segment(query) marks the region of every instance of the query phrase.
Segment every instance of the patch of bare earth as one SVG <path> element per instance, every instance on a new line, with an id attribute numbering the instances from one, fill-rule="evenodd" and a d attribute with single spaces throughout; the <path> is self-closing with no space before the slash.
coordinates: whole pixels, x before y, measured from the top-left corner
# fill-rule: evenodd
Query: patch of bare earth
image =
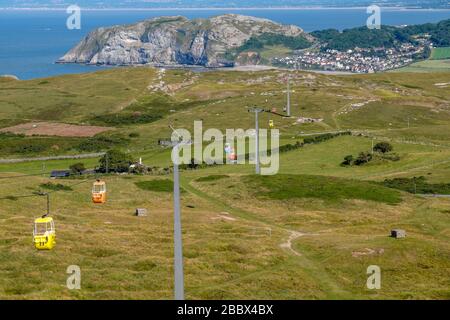
<path id="1" fill-rule="evenodd" d="M 384 249 L 383 248 L 377 249 L 365 248 L 364 250 L 358 251 L 353 251 L 352 253 L 352 257 L 368 256 L 373 255 L 380 255 L 384 253 Z"/>
<path id="2" fill-rule="evenodd" d="M 305 234 L 298 232 L 294 231 L 290 231 L 291 234 L 290 235 L 286 242 L 281 244 L 280 247 L 284 249 L 286 249 L 290 251 L 295 255 L 297 256 L 301 256 L 301 254 L 292 248 L 292 242 L 298 238 L 299 238 L 305 235 Z"/>
<path id="3" fill-rule="evenodd" d="M 61 123 L 43 122 L 31 122 L 1 129 L 0 128 L 0 132 L 8 132 L 16 134 L 23 134 L 27 136 L 37 135 L 46 136 L 74 137 L 91 137 L 103 132 L 108 131 L 114 129 L 110 127 L 88 126 L 74 125 Z"/>
<path id="4" fill-rule="evenodd" d="M 213 220 L 220 220 L 224 221 L 222 220 L 231 221 L 236 221 L 236 218 L 230 217 L 228 212 L 222 212 L 222 213 L 215 217 L 210 218 Z"/>

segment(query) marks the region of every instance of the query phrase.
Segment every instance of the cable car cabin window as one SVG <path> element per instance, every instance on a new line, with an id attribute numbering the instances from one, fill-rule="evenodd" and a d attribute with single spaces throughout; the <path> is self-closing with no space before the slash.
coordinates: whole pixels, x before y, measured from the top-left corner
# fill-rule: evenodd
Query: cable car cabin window
<path id="1" fill-rule="evenodd" d="M 103 185 L 94 185 L 93 188 L 93 192 L 96 193 L 104 192 L 106 191 L 106 187 Z"/>
<path id="2" fill-rule="evenodd" d="M 47 229 L 47 223 L 39 223 L 35 224 L 35 234 L 38 235 L 44 235 L 46 233 Z"/>
<path id="3" fill-rule="evenodd" d="M 35 224 L 35 235 L 45 235 L 47 231 L 48 232 L 52 232 L 54 230 L 54 226 L 53 223 L 47 222 L 49 223 L 39 223 Z"/>

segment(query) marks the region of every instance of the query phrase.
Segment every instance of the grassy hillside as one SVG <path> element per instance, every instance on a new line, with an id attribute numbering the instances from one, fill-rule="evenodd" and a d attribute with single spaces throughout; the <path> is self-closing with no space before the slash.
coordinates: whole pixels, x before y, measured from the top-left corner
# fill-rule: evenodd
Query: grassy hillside
<path id="1" fill-rule="evenodd" d="M 450 59 L 444 59 L 442 60 L 426 60 L 418 62 L 413 63 L 408 66 L 395 70 L 392 72 L 423 73 L 430 73 L 443 72 L 448 73 L 450 70 Z"/>
<path id="2" fill-rule="evenodd" d="M 15 148 L 0 147 L 0 155 L 20 157 L 74 153 L 103 150 L 110 145 L 132 151 L 157 150 L 157 139 L 170 137 L 169 123 L 181 127 L 191 127 L 194 120 L 203 120 L 205 128 L 213 126 L 222 129 L 231 127 L 250 128 L 254 120 L 247 112 L 247 106 L 258 105 L 268 109 L 275 108 L 280 112 L 286 102 L 284 80 L 288 73 L 279 70 L 248 73 L 240 72 L 216 72 L 196 73 L 171 69 L 162 74 L 150 68 L 121 68 L 91 74 L 68 76 L 28 81 L 3 80 L 0 95 L 0 127 L 6 127 L 15 124 L 39 120 L 109 126 L 117 129 L 99 135 L 94 138 L 66 138 L 59 142 L 50 137 L 0 137 Z M 426 78 L 394 73 L 369 76 L 329 76 L 291 71 L 292 83 L 292 107 L 294 116 L 317 118 L 324 121 L 311 124 L 295 124 L 295 119 L 285 119 L 267 114 L 261 115 L 261 126 L 267 128 L 270 119 L 275 121 L 275 126 L 281 130 L 283 139 L 311 132 L 331 131 L 336 129 L 377 130 L 390 134 L 392 130 L 406 130 L 408 115 L 410 119 L 410 129 L 419 126 L 423 129 L 448 123 L 448 90 L 435 84 L 447 82 L 448 77 L 446 73 L 429 74 Z M 23 151 L 14 146 L 34 144 L 37 148 Z"/>
<path id="3" fill-rule="evenodd" d="M 436 60 L 450 59 L 450 47 L 442 47 L 440 48 L 435 48 L 432 50 L 431 59 Z"/>
<path id="4" fill-rule="evenodd" d="M 51 120 L 77 122 L 84 120 L 85 116 L 90 116 L 119 111 L 132 103 L 143 94 L 155 75 L 155 71 L 148 68 L 109 70 L 94 73 L 62 76 L 53 78 L 24 81 L 17 81 L 6 79 L 1 79 L 1 107 L 0 116 L 2 123 L 18 122 L 28 119 Z"/>
<path id="5" fill-rule="evenodd" d="M 183 209 L 184 247 L 187 298 L 195 299 L 248 298 L 252 299 L 391 298 L 449 298 L 443 272 L 448 266 L 448 199 L 425 200 L 372 184 L 343 179 L 294 175 L 279 175 L 276 181 L 245 174 L 252 171 L 251 167 L 232 166 L 225 171 L 229 174 L 220 178 L 208 178 L 216 169 L 209 169 L 183 173 Z M 52 195 L 52 211 L 57 224 L 58 244 L 52 252 L 36 252 L 31 245 L 30 222 L 45 209 L 45 198 L 1 200 L 0 223 L 3 229 L 9 231 L 1 236 L 0 243 L 3 249 L 0 258 L 3 274 L 0 283 L 1 298 L 41 298 L 43 289 L 47 298 L 75 298 L 80 299 L 101 298 L 170 299 L 172 295 L 172 199 L 160 177 L 106 177 L 109 192 L 107 205 L 95 206 L 89 201 L 91 181 L 70 180 L 59 182 L 70 187 L 73 191 L 60 191 Z M 9 179 L 7 184 L 2 184 L 1 194 L 20 194 L 19 190 L 36 191 L 48 178 L 30 177 L 25 179 Z M 385 272 L 382 291 L 372 292 L 365 289 L 366 269 L 369 264 L 379 264 Z M 65 269 L 74 263 L 82 268 L 82 291 L 70 291 L 65 288 Z M 388 238 L 389 230 L 395 227 L 408 229 L 408 238 L 402 241 Z M 145 218 L 132 217 L 135 207 L 149 208 L 149 216 Z M 286 198 L 278 186 L 293 186 L 296 193 Z M 271 196 L 255 193 L 254 183 Z M 308 194 L 309 181 L 317 189 L 314 195 Z M 356 188 L 360 194 L 346 193 L 345 188 Z M 368 198 L 381 193 L 387 200 Z M 306 187 L 298 190 L 298 183 Z M 417 265 L 424 271 L 417 273 Z"/>
<path id="6" fill-rule="evenodd" d="M 298 145 L 319 133 L 349 130 L 353 133 L 281 152 L 279 175 L 264 177 L 254 176 L 254 165 L 224 165 L 195 170 L 183 170 L 181 174 L 186 297 L 190 299 L 450 299 L 447 271 L 450 267 L 449 199 L 420 196 L 385 186 L 384 179 L 425 177 L 428 184 L 450 184 L 450 108 L 449 73 L 390 73 L 369 75 L 337 76 L 291 72 L 293 118 L 283 118 L 266 113 L 260 115 L 261 128 L 267 128 L 271 119 L 281 131 L 281 145 Z M 98 165 L 98 159 L 35 161 L 13 164 L 0 164 L 0 228 L 5 231 L 0 236 L 0 299 L 171 299 L 173 295 L 173 219 L 172 178 L 171 174 L 104 176 L 108 190 L 108 203 L 99 206 L 91 203 L 90 191 L 95 175 L 54 181 L 48 178 L 48 172 L 82 162 L 90 169 Z M 10 158 L 81 153 L 118 148 L 151 166 L 170 167 L 170 150 L 157 146 L 157 139 L 170 137 L 170 126 L 192 129 L 194 120 L 203 120 L 203 128 L 252 128 L 255 119 L 247 111 L 247 106 L 276 107 L 280 113 L 285 103 L 285 71 L 237 72 L 218 71 L 201 73 L 179 70 L 160 71 L 149 68 L 120 68 L 91 74 L 26 81 L 0 80 L 0 127 L 37 120 L 110 126 L 115 129 L 90 138 L 34 137 L 6 134 L 0 135 L 0 158 Z M 58 189 L 51 194 L 51 208 L 57 229 L 57 246 L 52 252 L 36 252 L 31 243 L 31 223 L 45 211 L 45 197 L 19 198 L 43 189 Z M 341 166 L 344 157 L 371 151 L 372 142 L 391 142 L 398 159 L 393 161 L 380 158 L 360 166 Z M 66 287 L 68 265 L 80 265 L 82 274 L 81 290 L 70 291 Z M 366 289 L 368 265 L 379 265 L 382 272 L 382 290 Z M 406 229 L 408 238 L 399 240 L 388 237 L 392 228 Z M 134 217 L 135 208 L 148 208 L 148 217 Z M 315 123 L 298 124 L 299 116 L 323 120 Z"/>

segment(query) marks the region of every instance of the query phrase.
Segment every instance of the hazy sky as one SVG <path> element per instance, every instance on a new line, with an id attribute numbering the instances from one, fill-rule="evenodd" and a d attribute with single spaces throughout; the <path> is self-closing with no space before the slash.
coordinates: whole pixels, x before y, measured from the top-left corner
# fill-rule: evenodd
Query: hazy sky
<path id="1" fill-rule="evenodd" d="M 99 8 L 104 7 L 141 8 L 145 7 L 149 8 L 174 7 L 260 7 L 283 6 L 366 6 L 370 4 L 406 6 L 435 7 L 443 7 L 450 8 L 450 2 L 446 0 L 353 0 L 0 0 L 0 7 L 58 7 L 63 8 L 73 4 L 77 4 L 83 7 L 95 7 Z"/>

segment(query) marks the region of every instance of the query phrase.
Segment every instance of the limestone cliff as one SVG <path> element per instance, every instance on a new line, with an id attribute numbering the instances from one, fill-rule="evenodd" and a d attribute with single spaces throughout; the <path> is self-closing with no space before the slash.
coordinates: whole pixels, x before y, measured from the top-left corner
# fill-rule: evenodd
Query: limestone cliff
<path id="1" fill-rule="evenodd" d="M 126 65 L 145 64 L 168 65 L 193 65 L 213 67 L 231 66 L 235 63 L 224 58 L 227 52 L 242 45 L 252 37 L 256 37 L 268 33 L 291 37 L 303 36 L 307 38 L 311 37 L 298 27 L 291 25 L 282 25 L 266 19 L 252 17 L 233 14 L 228 14 L 206 19 L 199 19 L 189 20 L 182 16 L 166 17 L 160 17 L 144 21 L 131 25 L 100 28 L 93 31 L 57 62 L 64 63 L 79 63 L 109 65 Z"/>

